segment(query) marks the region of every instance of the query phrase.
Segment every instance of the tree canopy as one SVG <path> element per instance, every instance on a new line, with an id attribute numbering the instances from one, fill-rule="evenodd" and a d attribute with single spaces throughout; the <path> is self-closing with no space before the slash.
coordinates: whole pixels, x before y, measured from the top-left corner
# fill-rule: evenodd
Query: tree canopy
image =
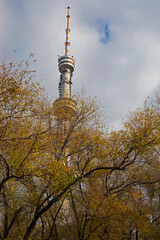
<path id="1" fill-rule="evenodd" d="M 68 114 L 66 109 L 55 114 L 53 102 L 48 100 L 39 84 L 33 81 L 34 71 L 30 70 L 29 61 L 23 61 L 15 66 L 12 62 L 8 65 L 4 64 L 0 66 L 0 168 L 0 239 L 17 240 L 39 239 L 43 240 L 56 239 L 99 240 L 108 239 L 113 240 L 124 239 L 159 239 L 160 231 L 160 104 L 159 95 L 154 102 L 145 102 L 144 106 L 131 113 L 122 130 L 116 131 L 106 129 L 100 105 L 95 98 L 80 96 L 73 97 L 77 104 L 77 110 L 72 114 Z"/>

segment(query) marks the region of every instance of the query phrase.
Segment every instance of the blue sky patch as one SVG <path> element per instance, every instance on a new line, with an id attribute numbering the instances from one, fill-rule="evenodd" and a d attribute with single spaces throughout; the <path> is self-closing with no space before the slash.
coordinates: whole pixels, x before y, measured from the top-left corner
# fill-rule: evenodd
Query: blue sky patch
<path id="1" fill-rule="evenodd" d="M 107 23 L 104 27 L 104 36 L 100 38 L 100 41 L 105 44 L 108 42 L 110 35 L 109 27 Z"/>
<path id="2" fill-rule="evenodd" d="M 110 35 L 109 24 L 103 20 L 98 20 L 96 23 L 98 31 L 100 34 L 100 42 L 104 44 L 105 44 L 109 41 L 110 37 Z"/>

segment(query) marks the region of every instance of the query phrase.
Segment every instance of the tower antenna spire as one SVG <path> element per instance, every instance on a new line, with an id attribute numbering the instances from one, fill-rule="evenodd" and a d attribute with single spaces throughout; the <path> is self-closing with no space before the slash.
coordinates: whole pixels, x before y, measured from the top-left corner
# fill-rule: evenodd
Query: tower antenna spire
<path id="1" fill-rule="evenodd" d="M 67 22 L 66 35 L 65 49 L 65 55 L 68 56 L 68 48 L 70 44 L 69 39 L 69 31 L 70 33 L 69 25 L 69 21 L 70 17 L 69 12 L 70 8 L 68 5 L 67 10 L 68 10 L 67 17 Z"/>

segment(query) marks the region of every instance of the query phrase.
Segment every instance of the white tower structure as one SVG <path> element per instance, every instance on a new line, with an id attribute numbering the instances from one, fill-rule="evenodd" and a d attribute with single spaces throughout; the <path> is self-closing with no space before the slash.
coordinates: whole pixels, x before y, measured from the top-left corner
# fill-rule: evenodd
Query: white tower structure
<path id="1" fill-rule="evenodd" d="M 59 99 L 57 99 L 54 103 L 55 110 L 62 110 L 62 108 L 68 109 L 72 111 L 70 112 L 75 112 L 76 108 L 76 104 L 74 100 L 72 99 L 71 98 L 71 87 L 72 81 L 71 81 L 73 70 L 74 72 L 75 65 L 75 61 L 73 57 L 68 55 L 68 47 L 70 46 L 69 37 L 69 31 L 70 33 L 69 25 L 69 21 L 70 17 L 69 13 L 70 7 L 67 7 L 67 23 L 66 34 L 65 51 L 65 55 L 58 58 L 58 65 L 60 73 L 59 90 Z"/>
<path id="2" fill-rule="evenodd" d="M 70 17 L 69 12 L 70 7 L 67 7 L 67 20 L 66 37 L 65 48 L 65 52 L 64 56 L 60 56 L 58 59 L 58 65 L 60 74 L 59 87 L 59 97 L 54 103 L 54 112 L 55 116 L 57 119 L 57 125 L 58 129 L 57 140 L 59 142 L 60 148 L 60 152 L 61 150 L 61 140 L 63 140 L 67 133 L 70 126 L 70 122 L 76 111 L 77 107 L 77 106 L 76 102 L 72 99 L 71 94 L 71 88 L 72 80 L 71 82 L 72 74 L 74 71 L 75 65 L 75 61 L 73 57 L 68 55 L 68 48 L 70 44 L 69 39 L 69 31 L 70 33 L 69 25 L 69 21 Z M 69 165 L 67 166 L 71 167 L 71 161 L 69 155 L 70 151 L 68 147 L 66 147 L 61 156 L 63 155 L 64 159 L 64 165 Z M 60 211 L 63 211 L 63 215 L 67 218 L 69 217 L 70 207 L 69 200 L 65 199 L 62 210 Z M 58 157 L 59 151 L 57 151 L 58 153 L 57 155 Z"/>

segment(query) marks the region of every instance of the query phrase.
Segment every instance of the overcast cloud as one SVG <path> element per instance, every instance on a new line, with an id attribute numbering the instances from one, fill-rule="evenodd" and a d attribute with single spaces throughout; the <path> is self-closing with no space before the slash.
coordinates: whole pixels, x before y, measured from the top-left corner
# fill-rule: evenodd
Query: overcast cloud
<path id="1" fill-rule="evenodd" d="M 142 105 L 147 96 L 152 96 L 160 85 L 160 0 L 67 0 L 0 0 L 0 50 L 2 59 L 4 52 L 8 59 L 13 56 L 13 50 L 16 49 L 18 59 L 25 59 L 31 52 L 35 53 L 37 60 L 36 66 L 37 74 L 36 80 L 40 81 L 43 77 L 47 92 L 54 97 L 58 97 L 58 88 L 59 74 L 57 64 L 57 55 L 64 55 L 64 50 L 66 19 L 66 8 L 70 4 L 70 29 L 71 27 L 70 39 L 71 45 L 69 49 L 70 54 L 75 56 L 76 66 L 73 78 L 72 92 L 75 93 L 84 88 L 88 94 L 96 95 L 103 105 L 107 120 L 108 125 L 117 128 L 121 128 L 121 119 L 126 116 L 127 112 L 132 110 Z"/>

